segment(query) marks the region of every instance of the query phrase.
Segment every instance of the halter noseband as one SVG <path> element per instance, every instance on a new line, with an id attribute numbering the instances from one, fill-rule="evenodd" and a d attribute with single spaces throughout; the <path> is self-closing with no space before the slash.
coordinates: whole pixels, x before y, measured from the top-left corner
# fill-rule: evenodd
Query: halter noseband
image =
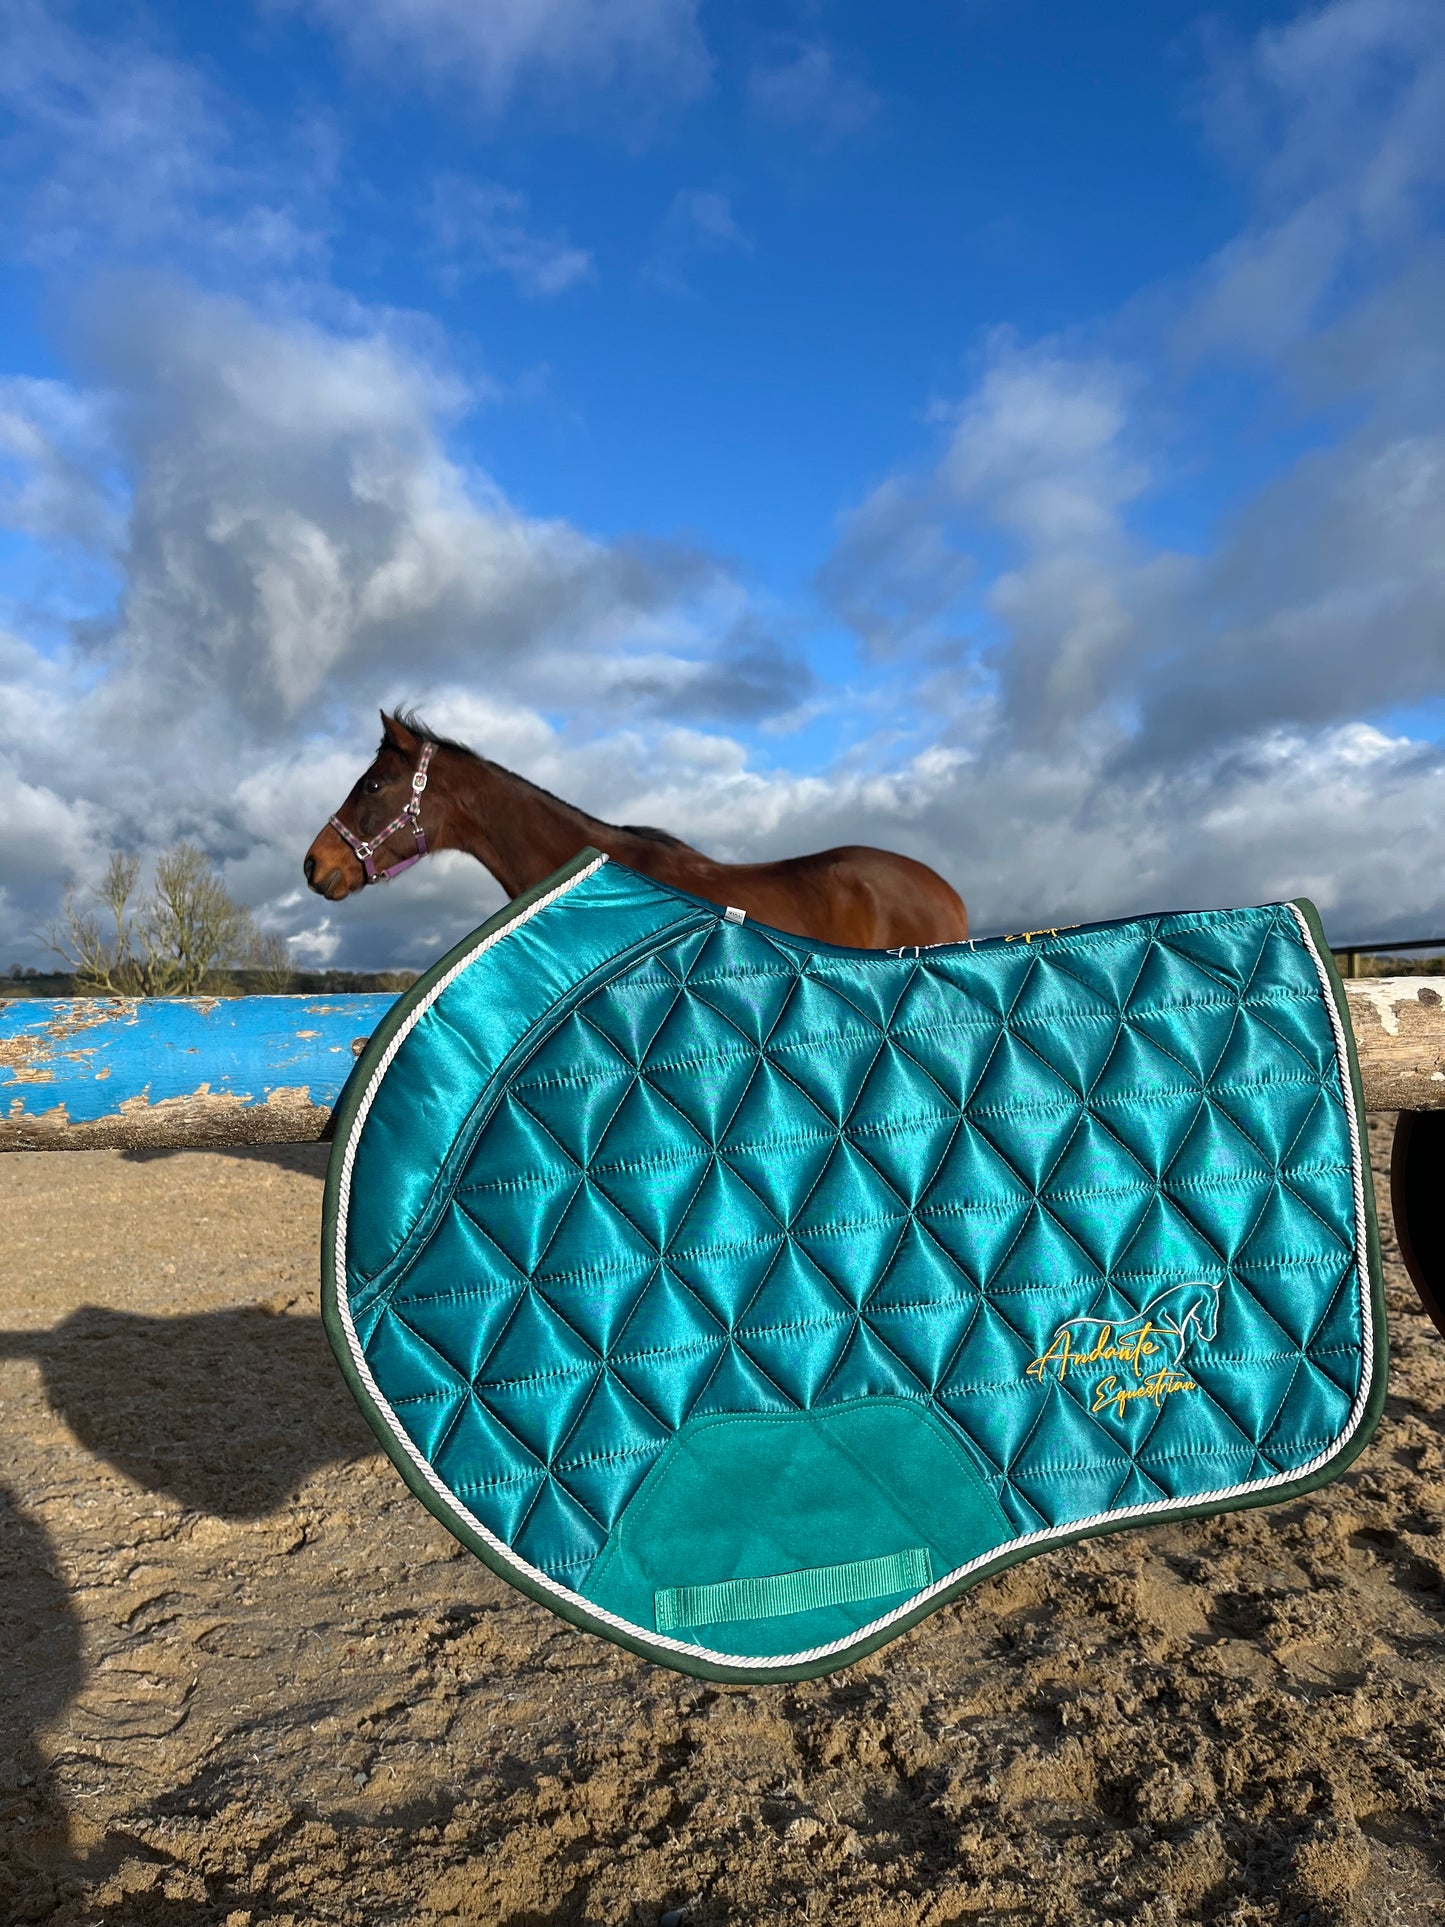
<path id="1" fill-rule="evenodd" d="M 428 853 L 425 835 L 420 822 L 420 800 L 428 781 L 427 773 L 436 745 L 428 740 L 423 746 L 418 767 L 411 777 L 411 796 L 402 811 L 376 835 L 363 843 L 335 814 L 327 820 L 362 862 L 365 874 L 365 884 L 388 880 L 415 865 Z M 416 841 L 415 853 L 379 872 L 374 868 L 374 853 L 397 831 L 411 829 Z"/>

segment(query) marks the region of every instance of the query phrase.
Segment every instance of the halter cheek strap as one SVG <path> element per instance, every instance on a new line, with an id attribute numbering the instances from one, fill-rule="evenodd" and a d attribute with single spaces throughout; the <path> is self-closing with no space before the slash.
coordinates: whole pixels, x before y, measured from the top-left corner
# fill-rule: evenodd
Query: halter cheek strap
<path id="1" fill-rule="evenodd" d="M 366 884 L 388 880 L 415 865 L 428 853 L 425 835 L 420 822 L 420 802 L 428 781 L 428 770 L 436 745 L 428 740 L 423 746 L 418 766 L 411 778 L 411 796 L 403 809 L 390 823 L 368 840 L 362 842 L 335 814 L 328 819 L 329 826 L 335 829 L 362 862 Z M 374 853 L 396 833 L 408 829 L 414 834 L 416 845 L 415 853 L 379 872 L 374 865 Z"/>

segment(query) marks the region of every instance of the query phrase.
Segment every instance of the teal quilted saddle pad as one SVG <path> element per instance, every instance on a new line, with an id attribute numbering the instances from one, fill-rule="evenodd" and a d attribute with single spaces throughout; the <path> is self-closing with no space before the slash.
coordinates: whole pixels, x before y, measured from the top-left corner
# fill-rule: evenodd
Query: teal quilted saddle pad
<path id="1" fill-rule="evenodd" d="M 1332 1478 L 1367 1441 L 1384 1396 L 1385 1360 L 1377 1242 L 1353 1043 L 1333 967 L 1308 904 L 1164 916 L 904 953 L 845 951 L 776 932 L 587 853 L 476 931 L 399 1001 L 362 1056 L 339 1108 L 327 1194 L 323 1286 L 328 1331 L 352 1390 L 413 1492 L 492 1569 L 567 1619 L 668 1665 L 720 1680 L 807 1678 L 870 1651 L 1002 1566 L 1087 1534 L 1291 1497 Z"/>

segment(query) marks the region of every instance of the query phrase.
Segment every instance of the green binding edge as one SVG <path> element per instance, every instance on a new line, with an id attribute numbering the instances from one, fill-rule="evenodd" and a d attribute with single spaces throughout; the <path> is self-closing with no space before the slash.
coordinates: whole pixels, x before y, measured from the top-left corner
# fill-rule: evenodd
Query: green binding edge
<path id="1" fill-rule="evenodd" d="M 1313 956 L 1332 996 L 1345 1046 L 1358 1139 L 1371 1310 L 1370 1388 L 1360 1421 L 1341 1449 L 1308 1475 L 1291 1482 L 1192 1506 L 1167 1506 L 1158 1511 L 1052 1533 L 1009 1548 L 882 1627 L 836 1651 L 802 1664 L 734 1666 L 661 1645 L 600 1619 L 543 1586 L 498 1553 L 428 1483 L 358 1376 L 336 1300 L 336 1232 L 343 1157 L 361 1101 L 378 1061 L 411 1012 L 445 974 L 468 957 L 484 939 L 516 922 L 535 902 L 596 861 L 600 853 L 590 848 L 511 902 L 451 950 L 396 1002 L 370 1039 L 341 1094 L 333 1114 L 333 1145 L 324 1193 L 321 1274 L 322 1313 L 325 1330 L 344 1377 L 374 1433 L 414 1496 L 468 1549 L 503 1580 L 562 1619 L 653 1662 L 714 1683 L 755 1684 L 795 1682 L 827 1675 L 877 1651 L 986 1579 L 1044 1551 L 1106 1534 L 1290 1501 L 1330 1483 L 1361 1453 L 1376 1429 L 1387 1392 L 1388 1351 L 1380 1247 L 1362 1083 L 1346 997 L 1315 906 L 1305 898 L 1291 902 L 1309 929 Z M 659 883 L 663 895 L 687 896 Z"/>

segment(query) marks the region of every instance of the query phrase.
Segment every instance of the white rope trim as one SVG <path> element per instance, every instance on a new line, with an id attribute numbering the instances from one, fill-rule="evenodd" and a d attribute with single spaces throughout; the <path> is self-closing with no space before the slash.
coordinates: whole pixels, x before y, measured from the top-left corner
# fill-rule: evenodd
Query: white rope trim
<path id="1" fill-rule="evenodd" d="M 396 1442 L 444 1508 L 530 1584 L 592 1620 L 650 1648 L 741 1671 L 764 1672 L 807 1665 L 849 1651 L 951 1589 L 967 1576 L 1020 1551 L 1078 1537 L 1096 1527 L 1161 1517 L 1177 1511 L 1212 1506 L 1309 1477 L 1344 1450 L 1363 1420 L 1374 1375 L 1374 1328 L 1361 1148 L 1346 1038 L 1331 983 L 1305 919 L 1293 904 L 1288 905 L 1316 970 L 1333 1033 L 1352 1154 L 1356 1262 L 1361 1306 L 1363 1351 L 1361 1385 L 1343 1430 L 1330 1446 L 1300 1467 L 1229 1487 L 1111 1510 L 1018 1536 L 957 1567 L 889 1613 L 840 1639 L 811 1649 L 764 1657 L 731 1654 L 670 1638 L 617 1616 L 556 1581 L 517 1555 L 451 1493 L 413 1443 L 374 1379 L 352 1322 L 346 1288 L 345 1257 L 350 1181 L 356 1143 L 380 1082 L 410 1031 L 446 988 L 491 947 L 594 874 L 609 860 L 603 856 L 531 905 L 512 922 L 495 931 L 447 972 L 408 1016 L 380 1059 L 358 1106 L 343 1154 L 335 1246 L 335 1297 L 356 1372 Z"/>

